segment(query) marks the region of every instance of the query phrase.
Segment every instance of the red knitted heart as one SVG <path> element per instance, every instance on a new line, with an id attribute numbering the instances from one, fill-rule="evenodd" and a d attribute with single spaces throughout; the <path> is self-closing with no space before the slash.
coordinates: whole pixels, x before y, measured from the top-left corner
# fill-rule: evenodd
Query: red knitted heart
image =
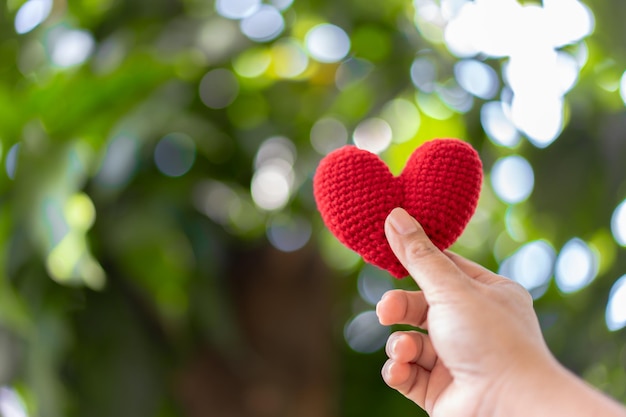
<path id="1" fill-rule="evenodd" d="M 402 207 L 418 220 L 435 245 L 443 251 L 459 237 L 475 211 L 482 183 L 482 164 L 476 151 L 467 143 L 457 139 L 437 139 L 425 143 L 414 151 L 400 176 L 394 177 L 385 164 L 377 155 L 353 146 L 346 146 L 334 151 L 321 160 L 314 178 L 314 194 L 321 216 L 329 230 L 344 244 L 361 255 L 365 261 L 388 271 L 398 279 L 408 274 L 391 250 L 384 233 L 384 221 L 393 208 Z"/>

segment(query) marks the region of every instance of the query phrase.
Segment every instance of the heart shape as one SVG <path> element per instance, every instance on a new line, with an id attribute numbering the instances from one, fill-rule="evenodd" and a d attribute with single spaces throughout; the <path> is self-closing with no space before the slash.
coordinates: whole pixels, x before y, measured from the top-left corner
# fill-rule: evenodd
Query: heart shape
<path id="1" fill-rule="evenodd" d="M 482 184 L 482 163 L 476 151 L 466 142 L 456 139 L 436 139 L 425 143 L 414 151 L 400 175 L 395 177 L 386 165 L 377 155 L 353 146 L 345 146 L 332 152 L 322 159 L 316 171 L 313 182 L 314 196 L 322 218 L 327 227 L 342 243 L 362 256 L 365 261 L 388 271 L 398 279 L 409 274 L 393 253 L 385 237 L 384 228 L 385 219 L 394 208 L 401 207 L 418 220 L 434 244 L 441 250 L 448 248 L 461 234 L 475 211 Z"/>

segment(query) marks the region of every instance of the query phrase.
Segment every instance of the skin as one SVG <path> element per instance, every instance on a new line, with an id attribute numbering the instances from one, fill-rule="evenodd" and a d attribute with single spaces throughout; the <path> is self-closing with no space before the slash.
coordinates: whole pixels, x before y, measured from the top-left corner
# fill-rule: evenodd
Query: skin
<path id="1" fill-rule="evenodd" d="M 440 251 L 430 241 L 417 221 L 401 208 L 391 211 L 385 225 L 385 232 L 391 248 L 422 290 L 415 292 L 396 290 L 386 293 L 376 307 L 382 325 L 407 324 L 428 331 L 398 331 L 389 336 L 386 349 L 389 359 L 381 370 L 385 382 L 424 409 L 433 417 L 548 416 L 613 416 L 626 417 L 626 410 L 615 402 L 589 386 L 558 363 L 547 348 L 528 292 L 521 286 L 453 253 Z"/>

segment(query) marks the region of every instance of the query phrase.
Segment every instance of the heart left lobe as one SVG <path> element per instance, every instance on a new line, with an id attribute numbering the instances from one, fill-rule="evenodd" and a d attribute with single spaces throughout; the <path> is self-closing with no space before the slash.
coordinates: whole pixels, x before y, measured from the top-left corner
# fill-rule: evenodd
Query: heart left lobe
<path id="1" fill-rule="evenodd" d="M 384 236 L 384 223 L 387 216 L 393 208 L 401 206 L 403 201 L 403 193 L 401 180 L 393 175 L 385 164 L 377 155 L 353 146 L 347 146 L 332 152 L 323 159 L 317 169 L 313 182 L 314 194 L 322 218 L 331 232 L 345 245 L 361 255 L 365 261 L 387 270 L 395 276 L 405 276 L 406 272 L 392 252 Z"/>

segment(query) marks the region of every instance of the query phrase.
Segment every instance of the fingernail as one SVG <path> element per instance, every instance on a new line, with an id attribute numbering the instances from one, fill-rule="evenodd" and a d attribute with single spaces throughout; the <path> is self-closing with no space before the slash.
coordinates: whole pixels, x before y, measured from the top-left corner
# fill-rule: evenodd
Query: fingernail
<path id="1" fill-rule="evenodd" d="M 396 353 L 398 342 L 398 337 L 395 337 L 390 344 L 389 349 L 389 354 L 393 357 L 395 358 L 396 357 Z"/>
<path id="2" fill-rule="evenodd" d="M 396 208 L 391 211 L 388 217 L 388 219 L 393 228 L 400 234 L 403 235 L 409 234 L 415 232 L 417 229 L 416 221 L 402 208 Z"/>
<path id="3" fill-rule="evenodd" d="M 382 369 L 382 376 L 385 381 L 389 380 L 390 374 L 390 370 L 392 362 L 388 360 L 384 365 Z"/>

